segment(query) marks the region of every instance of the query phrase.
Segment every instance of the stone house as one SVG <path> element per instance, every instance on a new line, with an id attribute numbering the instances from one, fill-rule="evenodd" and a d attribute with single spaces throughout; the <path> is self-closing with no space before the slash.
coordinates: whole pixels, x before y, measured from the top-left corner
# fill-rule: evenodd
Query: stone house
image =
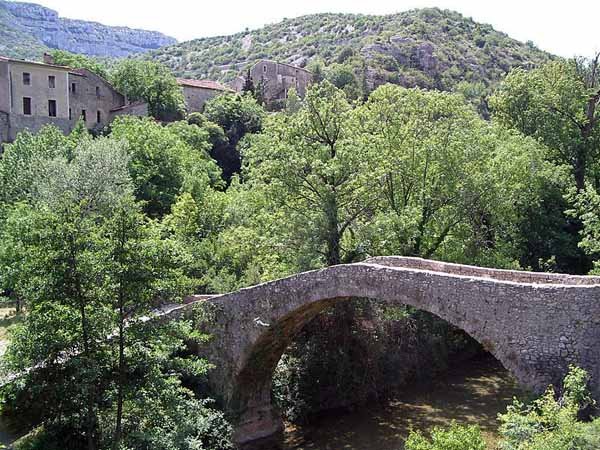
<path id="1" fill-rule="evenodd" d="M 234 90 L 217 82 L 210 80 L 195 80 L 178 78 L 177 81 L 179 85 L 182 89 L 187 111 L 189 113 L 198 112 L 202 112 L 206 101 L 219 95 L 236 92 Z"/>
<path id="2" fill-rule="evenodd" d="M 275 108 L 282 105 L 288 97 L 289 90 L 294 88 L 299 96 L 303 98 L 312 80 L 312 73 L 306 69 L 288 64 L 278 62 L 269 60 L 259 60 L 250 70 L 250 77 L 255 89 L 260 89 L 266 104 L 271 107 Z M 232 81 L 232 87 L 237 91 L 241 91 L 246 81 L 247 74 Z"/>
<path id="3" fill-rule="evenodd" d="M 43 63 L 0 57 L 0 144 L 13 141 L 19 132 L 25 130 L 37 133 L 44 125 L 53 124 L 67 134 L 71 131 L 81 116 L 89 129 L 100 129 L 109 124 L 115 115 L 126 113 L 138 115 L 147 115 L 147 110 L 138 106 L 130 107 L 126 98 L 118 92 L 104 79 L 86 69 L 74 69 L 53 64 L 46 54 Z"/>

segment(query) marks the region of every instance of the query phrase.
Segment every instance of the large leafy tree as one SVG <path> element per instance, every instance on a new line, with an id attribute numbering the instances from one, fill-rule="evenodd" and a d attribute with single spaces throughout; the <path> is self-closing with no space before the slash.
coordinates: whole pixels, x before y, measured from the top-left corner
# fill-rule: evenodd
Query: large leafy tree
<path id="1" fill-rule="evenodd" d="M 129 153 L 124 142 L 103 138 L 95 140 L 86 139 L 75 147 L 69 158 L 60 155 L 47 158 L 38 178 L 32 181 L 31 196 L 25 201 L 5 207 L 7 211 L 0 252 L 0 261 L 14 256 L 16 247 L 21 261 L 11 277 L 12 287 L 29 301 L 25 322 L 14 330 L 3 369 L 20 375 L 15 382 L 4 388 L 8 404 L 23 420 L 44 421 L 44 431 L 30 438 L 32 447 L 71 449 L 163 448 L 187 450 L 194 448 L 229 449 L 228 437 L 230 430 L 222 416 L 210 409 L 208 403 L 194 398 L 191 392 L 182 387 L 178 373 L 199 376 L 208 368 L 202 360 L 171 358 L 184 349 L 184 340 L 198 338 L 187 321 L 165 324 L 146 320 L 154 308 L 165 302 L 178 301 L 193 285 L 184 272 L 188 258 L 186 250 L 175 241 L 166 239 L 160 224 L 145 217 L 133 196 L 134 188 L 129 175 Z"/>
<path id="2" fill-rule="evenodd" d="M 149 118 L 120 117 L 112 123 L 112 138 L 126 142 L 130 158 L 129 167 L 137 198 L 145 202 L 145 212 L 153 217 L 160 217 L 169 212 L 178 195 L 188 192 L 197 197 L 202 197 L 214 186 L 220 186 L 220 171 L 216 164 L 208 155 L 207 150 L 210 146 L 207 133 L 200 128 L 183 122 L 164 127 Z"/>
<path id="3" fill-rule="evenodd" d="M 347 237 L 354 226 L 374 208 L 379 195 L 379 180 L 372 172 L 374 159 L 367 146 L 357 145 L 355 134 L 357 118 L 343 93 L 327 81 L 310 89 L 303 105 L 297 113 L 272 117 L 262 134 L 253 137 L 244 151 L 245 165 L 244 177 L 251 188 L 264 188 L 269 200 L 283 210 L 288 218 L 290 230 L 309 241 L 326 266 L 353 260 L 354 250 L 351 240 Z"/>
<path id="4" fill-rule="evenodd" d="M 536 138 L 548 146 L 552 151 L 553 160 L 560 164 L 565 164 L 570 166 L 577 190 L 584 190 L 586 179 L 593 180 L 598 188 L 600 182 L 596 160 L 600 146 L 600 79 L 599 54 L 592 60 L 557 60 L 531 71 L 516 69 L 511 71 L 490 102 L 496 119 L 508 126 L 516 128 L 525 134 Z"/>
<path id="5" fill-rule="evenodd" d="M 263 108 L 252 95 L 247 93 L 243 95 L 220 95 L 206 102 L 204 113 L 207 120 L 221 127 L 225 134 L 226 140 L 216 139 L 210 154 L 219 164 L 222 169 L 225 180 L 230 181 L 232 176 L 240 171 L 241 161 L 238 144 L 246 134 L 259 132 L 261 130 L 265 112 Z"/>
<path id="6" fill-rule="evenodd" d="M 185 109 L 183 95 L 176 79 L 168 68 L 156 62 L 131 59 L 127 59 L 120 62 L 110 73 L 110 80 L 115 88 L 127 96 L 129 100 L 136 101 L 140 100 L 148 103 L 150 114 L 158 120 L 167 121 L 182 119 Z"/>
<path id="7" fill-rule="evenodd" d="M 387 85 L 376 90 L 359 110 L 362 121 L 361 136 L 364 146 L 373 147 L 373 153 L 379 155 L 378 169 L 382 175 L 382 198 L 375 216 L 365 229 L 363 243 L 371 254 L 402 254 L 504 266 L 523 262 L 525 249 L 518 228 L 527 218 L 527 208 L 538 203 L 542 192 L 548 189 L 548 182 L 556 177 L 550 164 L 544 162 L 544 149 L 532 139 L 491 125 L 480 118 L 462 96 Z"/>

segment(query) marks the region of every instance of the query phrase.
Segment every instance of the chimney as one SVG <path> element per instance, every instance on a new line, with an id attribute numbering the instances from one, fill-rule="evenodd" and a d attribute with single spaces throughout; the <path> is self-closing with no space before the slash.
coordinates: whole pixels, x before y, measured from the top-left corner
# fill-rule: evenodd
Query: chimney
<path id="1" fill-rule="evenodd" d="M 54 59 L 52 55 L 48 53 L 44 53 L 43 56 L 43 62 L 46 64 L 51 64 L 51 65 L 55 64 Z"/>

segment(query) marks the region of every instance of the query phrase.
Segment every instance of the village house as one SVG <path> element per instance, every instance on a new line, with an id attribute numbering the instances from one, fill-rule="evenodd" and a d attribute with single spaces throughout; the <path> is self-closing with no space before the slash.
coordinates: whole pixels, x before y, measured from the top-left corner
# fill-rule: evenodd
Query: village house
<path id="1" fill-rule="evenodd" d="M 117 115 L 127 114 L 138 115 L 148 115 L 147 105 L 129 104 L 125 96 L 118 92 L 103 78 L 86 69 L 74 69 L 54 64 L 49 56 L 45 55 L 44 62 L 36 62 L 0 57 L 0 144 L 13 141 L 19 132 L 25 130 L 37 133 L 44 125 L 53 124 L 67 134 L 71 131 L 79 119 L 83 119 L 88 129 L 102 129 Z"/>
<path id="2" fill-rule="evenodd" d="M 179 85 L 182 89 L 187 111 L 188 113 L 199 112 L 203 111 L 205 103 L 210 99 L 222 94 L 235 93 L 234 90 L 217 82 L 209 80 L 195 80 L 178 78 L 177 81 Z"/>
<path id="3" fill-rule="evenodd" d="M 274 108 L 281 107 L 287 98 L 290 90 L 293 88 L 302 99 L 305 95 L 308 87 L 312 81 L 312 73 L 306 69 L 288 64 L 278 62 L 269 60 L 261 60 L 252 66 L 249 72 L 250 79 L 255 89 L 259 91 L 267 106 Z M 248 74 L 245 74 L 243 77 L 239 77 L 232 82 L 232 86 L 237 92 L 242 91 L 247 80 Z"/>

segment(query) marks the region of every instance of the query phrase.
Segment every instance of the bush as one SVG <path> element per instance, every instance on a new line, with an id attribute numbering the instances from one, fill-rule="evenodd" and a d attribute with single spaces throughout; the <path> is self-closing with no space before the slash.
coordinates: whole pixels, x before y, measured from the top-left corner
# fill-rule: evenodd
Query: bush
<path id="1" fill-rule="evenodd" d="M 486 445 L 478 426 L 461 426 L 454 423 L 448 429 L 444 429 L 436 427 L 432 429 L 430 439 L 426 438 L 420 431 L 411 432 L 405 444 L 405 450 L 486 450 Z"/>

